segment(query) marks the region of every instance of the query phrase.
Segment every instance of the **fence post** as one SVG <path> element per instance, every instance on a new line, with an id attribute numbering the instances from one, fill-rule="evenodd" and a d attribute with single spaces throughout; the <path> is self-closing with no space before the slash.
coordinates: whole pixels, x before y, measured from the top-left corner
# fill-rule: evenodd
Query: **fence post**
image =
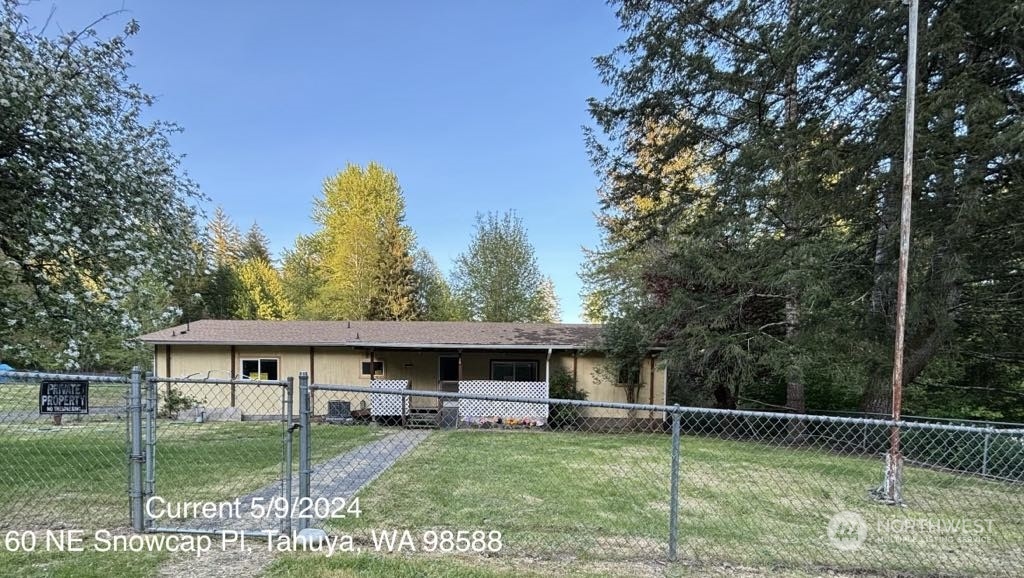
<path id="1" fill-rule="evenodd" d="M 987 431 L 984 437 L 983 452 L 982 463 L 982 467 L 981 471 L 982 475 L 988 475 L 988 464 L 990 445 L 990 440 L 991 432 Z"/>
<path id="2" fill-rule="evenodd" d="M 147 371 L 145 383 L 147 387 L 146 422 L 145 482 L 144 491 L 144 497 L 147 499 L 155 495 L 155 473 L 156 451 L 156 420 L 158 408 L 157 391 L 157 383 L 151 380 Z"/>
<path id="3" fill-rule="evenodd" d="M 143 464 L 145 457 L 142 450 L 141 389 L 141 369 L 136 365 L 131 371 L 129 394 L 130 437 L 130 492 L 131 514 L 133 529 L 137 532 L 142 532 L 145 528 L 143 516 Z"/>
<path id="4" fill-rule="evenodd" d="M 676 561 L 677 557 L 678 531 L 678 501 L 679 479 L 680 441 L 680 415 L 678 403 L 672 409 L 672 438 L 671 461 L 670 500 L 669 539 L 668 557 L 670 561 Z"/>
<path id="5" fill-rule="evenodd" d="M 311 472 L 310 461 L 310 440 L 311 436 L 310 427 L 310 416 L 312 409 L 310 405 L 310 399 L 309 380 L 307 372 L 299 372 L 299 454 L 299 472 L 298 476 L 299 492 L 298 506 L 304 509 L 310 502 L 310 478 Z M 297 522 L 297 526 L 300 531 L 309 527 L 308 517 L 300 517 Z"/>
<path id="6" fill-rule="evenodd" d="M 288 514 L 284 520 L 284 529 L 286 533 L 291 533 L 293 507 L 292 498 L 293 447 L 293 412 L 294 408 L 293 393 L 294 381 L 292 377 L 288 377 L 283 399 L 284 440 L 284 460 L 282 476 L 284 497 L 288 508 Z"/>

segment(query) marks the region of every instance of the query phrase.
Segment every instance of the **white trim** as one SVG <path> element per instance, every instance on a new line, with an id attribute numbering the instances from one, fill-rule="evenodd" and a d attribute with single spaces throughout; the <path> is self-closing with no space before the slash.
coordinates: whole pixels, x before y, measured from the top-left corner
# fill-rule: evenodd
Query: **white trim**
<path id="1" fill-rule="evenodd" d="M 251 379 L 243 371 L 243 366 L 246 361 L 257 361 L 258 363 L 259 375 L 263 376 L 262 367 L 262 361 L 267 360 L 275 361 L 277 365 L 277 376 L 272 380 L 275 381 L 281 379 L 282 369 L 282 360 L 280 356 L 274 356 L 254 355 L 256 356 L 238 357 L 237 375 L 241 376 L 244 379 Z"/>

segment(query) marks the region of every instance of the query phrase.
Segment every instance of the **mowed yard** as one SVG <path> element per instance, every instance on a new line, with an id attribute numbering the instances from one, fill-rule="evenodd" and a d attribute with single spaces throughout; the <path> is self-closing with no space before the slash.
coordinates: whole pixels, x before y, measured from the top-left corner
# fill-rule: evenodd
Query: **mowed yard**
<path id="1" fill-rule="evenodd" d="M 78 422 L 67 417 L 60 427 L 41 419 L 30 423 L 0 423 L 0 538 L 10 530 L 75 529 L 112 529 L 124 534 L 129 531 L 128 464 L 125 420 L 114 417 Z M 282 458 L 282 425 L 277 422 L 192 423 L 163 420 L 158 421 L 156 494 L 170 501 L 213 501 L 233 499 L 280 481 Z M 50 576 L 55 575 L 150 576 L 167 556 L 159 553 L 149 554 L 79 552 L 75 553 L 13 553 L 0 548 L 0 575 Z M 376 435 L 366 427 L 325 429 L 319 448 L 314 449 L 313 460 L 322 460 L 372 440 Z"/>
<path id="2" fill-rule="evenodd" d="M 597 434 L 530 431 L 437 431 L 360 492 L 361 517 L 329 524 L 329 530 L 368 537 L 370 530 L 501 530 L 502 552 L 488 556 L 364 556 L 326 559 L 316 554 L 278 556 L 267 575 L 369 576 L 442 574 L 453 576 L 524 575 L 514 569 L 524 560 L 537 561 L 536 574 L 544 576 L 544 564 L 602 568 L 623 561 L 642 563 L 665 559 L 668 537 L 670 438 L 663 434 Z M 1024 559 L 1024 493 L 1021 486 L 914 468 L 906 470 L 906 508 L 893 508 L 870 500 L 867 492 L 881 481 L 881 459 L 836 456 L 819 450 L 770 447 L 755 443 L 683 436 L 680 476 L 679 566 L 660 566 L 674 575 L 678 569 L 739 567 L 813 574 L 826 567 L 846 572 L 1012 575 Z M 127 531 L 127 458 L 124 420 L 72 423 L 57 428 L 47 423 L 0 423 L 0 526 L 3 530 L 39 528 L 109 528 Z M 281 424 L 161 422 L 158 437 L 157 494 L 172 500 L 227 500 L 273 483 L 280 477 Z M 16 554 L 0 552 L 0 575 L 153 576 L 168 554 Z M 988 520 L 991 531 L 968 543 L 952 533 L 911 535 L 916 541 L 895 541 L 877 526 L 897 519 Z M 316 424 L 313 433 L 314 462 L 322 461 L 384 435 L 404 435 L 402 429 Z M 868 524 L 865 547 L 848 553 L 834 549 L 825 533 L 829 518 L 840 509 L 860 513 Z"/>
<path id="3" fill-rule="evenodd" d="M 882 479 L 882 457 L 844 457 L 818 450 L 767 446 L 756 443 L 683 436 L 680 475 L 679 558 L 688 564 L 715 566 L 729 564 L 755 568 L 834 569 L 849 572 L 957 573 L 983 575 L 1013 575 L 1024 561 L 1024 486 L 909 467 L 905 472 L 905 507 L 897 508 L 872 500 L 868 494 Z M 455 431 L 437 432 L 361 492 L 362 517 L 331 523 L 330 530 L 365 536 L 373 529 L 502 531 L 504 544 L 501 555 L 529 559 L 600 561 L 665 559 L 667 547 L 669 508 L 670 439 L 664 434 L 586 434 L 582 433 Z M 827 537 L 829 518 L 842 510 L 862 515 L 868 530 L 864 546 L 854 551 L 838 550 Z M 944 531 L 927 527 L 930 521 L 947 522 Z M 973 521 L 983 521 L 984 531 L 976 534 Z"/>

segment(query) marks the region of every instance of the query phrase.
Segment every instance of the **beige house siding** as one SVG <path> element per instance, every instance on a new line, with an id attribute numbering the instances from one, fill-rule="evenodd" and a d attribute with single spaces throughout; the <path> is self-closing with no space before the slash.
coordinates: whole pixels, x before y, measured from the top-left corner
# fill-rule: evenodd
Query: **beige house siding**
<path id="1" fill-rule="evenodd" d="M 251 358 L 275 358 L 279 360 L 279 378 L 294 377 L 295 412 L 298 407 L 298 375 L 305 370 L 316 384 L 370 385 L 370 377 L 361 375 L 361 362 L 370 360 L 370 351 L 339 347 L 272 346 L 156 345 L 153 372 L 160 377 L 201 377 L 224 378 L 241 373 L 241 360 Z M 384 375 L 378 379 L 409 381 L 412 389 L 436 391 L 438 387 L 439 357 L 446 355 L 458 356 L 457 352 L 391 350 L 375 350 L 372 359 L 384 362 Z M 467 380 L 489 379 L 491 360 L 527 360 L 537 362 L 539 380 L 544 380 L 548 351 L 525 351 L 463 351 L 462 356 L 462 379 Z M 626 390 L 599 378 L 597 370 L 604 358 L 596 354 L 578 354 L 575 361 L 578 388 L 587 392 L 589 400 L 626 403 Z M 250 414 L 276 414 L 280 412 L 280 400 L 278 394 L 265 387 L 257 389 L 238 384 L 234 389 L 235 406 Z M 192 391 L 202 390 L 203 403 L 207 408 L 230 407 L 232 399 L 232 386 L 191 386 Z M 318 392 L 314 399 L 314 410 L 317 415 L 325 413 L 327 400 L 336 399 L 351 400 L 353 410 L 369 406 L 369 395 Z M 653 400 L 656 405 L 665 403 L 665 370 L 654 358 Z M 651 399 L 650 379 L 652 359 L 644 359 L 640 377 L 644 385 L 638 395 L 638 403 L 649 403 Z M 574 366 L 573 353 L 556 350 L 551 357 L 551 371 L 561 368 L 571 373 Z M 624 411 L 600 408 L 587 408 L 584 413 L 589 417 L 611 418 L 626 417 Z M 432 398 L 413 398 L 413 406 L 434 406 L 437 402 Z M 642 417 L 659 418 L 657 412 Z M 170 349 L 170 370 L 168 374 L 168 349 Z"/>

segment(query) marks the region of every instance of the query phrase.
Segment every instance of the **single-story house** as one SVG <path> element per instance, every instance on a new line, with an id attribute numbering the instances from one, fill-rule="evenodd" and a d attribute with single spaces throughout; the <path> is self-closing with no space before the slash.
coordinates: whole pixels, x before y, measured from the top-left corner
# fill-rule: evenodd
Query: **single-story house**
<path id="1" fill-rule="evenodd" d="M 239 377 L 272 379 L 297 378 L 300 372 L 308 372 L 311 383 L 370 387 L 372 382 L 405 381 L 412 390 L 441 391 L 465 391 L 459 384 L 483 381 L 508 383 L 507 391 L 499 385 L 488 390 L 498 394 L 516 395 L 515 382 L 543 383 L 545 388 L 557 368 L 572 374 L 577 388 L 586 392 L 590 401 L 627 402 L 626 389 L 595 371 L 606 362 L 598 347 L 602 326 L 591 324 L 559 324 L 466 322 L 201 320 L 143 335 L 140 339 L 153 347 L 153 374 L 159 377 Z M 658 351 L 653 350 L 643 361 L 640 373 L 641 386 L 636 402 L 664 405 L 666 398 L 666 368 L 658 361 Z M 229 392 L 204 400 L 207 406 L 233 407 L 240 404 L 235 387 Z M 621 411 L 586 407 L 587 417 L 620 417 Z M 437 398 L 410 397 L 412 407 L 439 407 Z"/>

